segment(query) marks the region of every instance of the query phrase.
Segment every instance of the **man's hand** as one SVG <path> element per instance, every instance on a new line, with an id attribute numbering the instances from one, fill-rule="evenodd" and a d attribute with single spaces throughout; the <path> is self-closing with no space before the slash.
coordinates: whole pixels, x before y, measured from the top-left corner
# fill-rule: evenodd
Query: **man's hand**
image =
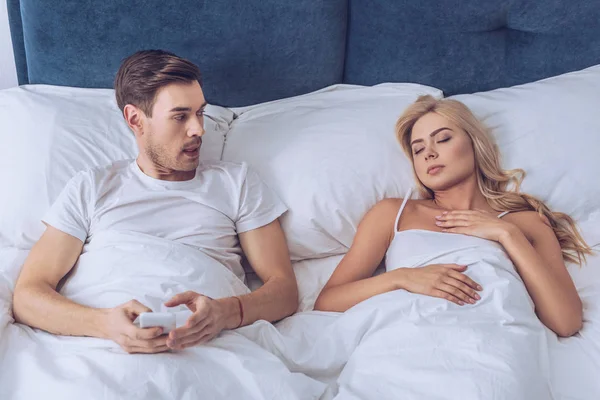
<path id="1" fill-rule="evenodd" d="M 171 349 L 178 350 L 207 342 L 215 337 L 224 329 L 237 327 L 240 323 L 241 312 L 235 298 L 229 298 L 214 300 L 208 297 L 192 291 L 186 291 L 175 296 L 164 304 L 168 307 L 173 307 L 184 304 L 190 309 L 193 313 L 187 321 L 185 325 L 170 332 L 168 337 L 167 344 Z"/>
<path id="2" fill-rule="evenodd" d="M 105 325 L 106 337 L 120 345 L 122 349 L 129 353 L 157 353 L 169 350 L 167 343 L 167 335 L 162 336 L 162 328 L 158 327 L 148 328 L 140 328 L 135 326 L 133 322 L 138 315 L 144 312 L 152 312 L 152 310 L 135 300 L 132 300 L 124 304 L 107 310 Z"/>

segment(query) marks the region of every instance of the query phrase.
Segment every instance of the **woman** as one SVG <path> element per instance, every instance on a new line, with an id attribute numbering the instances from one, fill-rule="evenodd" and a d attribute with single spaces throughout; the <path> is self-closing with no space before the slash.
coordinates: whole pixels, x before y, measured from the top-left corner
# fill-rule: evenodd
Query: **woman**
<path id="1" fill-rule="evenodd" d="M 485 247 L 491 242 L 501 245 L 524 283 L 540 320 L 559 336 L 572 336 L 582 327 L 582 304 L 564 261 L 582 263 L 591 250 L 580 235 L 573 220 L 566 214 L 551 211 L 542 201 L 518 191 L 525 172 L 521 170 L 501 170 L 497 149 L 486 129 L 462 102 L 447 99 L 437 100 L 430 96 L 422 96 L 404 112 L 397 122 L 396 133 L 404 151 L 412 161 L 421 200 L 409 200 L 410 193 L 403 199 L 385 199 L 374 206 L 361 221 L 352 245 L 317 299 L 314 309 L 342 312 L 367 299 L 382 293 L 400 289 L 414 293 L 443 298 L 462 306 L 478 303 L 483 287 L 466 275 L 469 266 L 451 263 L 423 265 L 402 265 L 415 249 L 412 243 L 429 246 L 426 251 L 437 252 L 445 246 L 443 254 L 459 251 L 456 244 L 479 238 L 468 245 Z M 372 275 L 385 256 L 387 272 L 377 276 Z"/>

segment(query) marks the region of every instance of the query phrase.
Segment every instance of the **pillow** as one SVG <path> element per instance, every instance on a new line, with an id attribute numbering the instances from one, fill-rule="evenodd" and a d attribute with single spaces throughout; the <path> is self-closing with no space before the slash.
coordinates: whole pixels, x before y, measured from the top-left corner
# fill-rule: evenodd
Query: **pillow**
<path id="1" fill-rule="evenodd" d="M 357 226 L 365 213 L 380 200 L 387 197 L 402 197 L 413 183 L 411 168 L 394 136 L 394 123 L 404 109 L 423 93 L 441 97 L 440 90 L 414 84 L 387 84 L 371 87 L 339 85 L 311 94 L 236 110 L 240 115 L 232 124 L 228 133 L 223 155 L 224 160 L 237 162 L 246 161 L 258 172 L 267 185 L 277 192 L 290 209 L 282 218 L 282 225 L 286 235 L 292 259 L 299 260 L 344 254 L 350 246 Z"/>
<path id="2" fill-rule="evenodd" d="M 600 214 L 600 114 L 598 108 L 600 104 L 600 65 L 528 84 L 481 93 L 451 96 L 464 103 L 492 130 L 500 149 L 504 168 L 523 168 L 527 174 L 522 186 L 522 191 L 540 197 L 554 210 L 564 212 L 581 221 L 591 218 L 594 212 Z"/>
<path id="3" fill-rule="evenodd" d="M 342 259 L 343 255 L 338 256 L 334 256 L 318 259 L 312 259 L 295 262 L 293 264 L 294 272 L 298 283 L 299 303 L 298 312 L 308 311 L 312 311 L 317 298 L 325 285 Z"/>
<path id="4" fill-rule="evenodd" d="M 0 198 L 0 247 L 11 246 L 27 249 L 35 243 L 45 228 L 40 220 L 70 178 L 78 171 L 107 164 L 120 159 L 133 158 L 138 154 L 133 134 L 128 128 L 114 99 L 114 91 L 107 89 L 86 89 L 39 85 L 30 85 L 0 91 L 0 180 L 4 186 L 3 194 Z M 201 152 L 201 159 L 220 159 L 225 135 L 233 115 L 229 110 L 219 107 L 207 106 L 206 133 Z"/>
<path id="5" fill-rule="evenodd" d="M 297 281 L 298 288 L 299 304 L 296 312 L 312 311 L 317 298 L 339 263 L 342 259 L 344 255 L 340 255 L 317 259 L 310 259 L 299 261 L 292 263 L 293 270 Z M 263 283 L 253 270 L 246 270 L 246 283 L 250 290 L 254 291 L 261 287 Z M 0 273 L 2 272 L 0 264 Z"/>

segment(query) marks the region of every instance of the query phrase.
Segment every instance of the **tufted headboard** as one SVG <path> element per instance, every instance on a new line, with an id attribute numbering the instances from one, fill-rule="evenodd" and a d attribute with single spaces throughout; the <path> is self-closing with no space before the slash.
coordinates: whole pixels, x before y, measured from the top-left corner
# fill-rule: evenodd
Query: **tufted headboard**
<path id="1" fill-rule="evenodd" d="M 46 84 L 85 87 L 112 87 L 114 75 L 122 59 L 138 49 L 160 48 L 172 51 L 197 63 L 203 72 L 206 98 L 212 103 L 227 106 L 242 106 L 306 93 L 336 83 L 371 85 L 383 82 L 416 82 L 440 88 L 447 94 L 467 93 L 528 82 L 600 63 L 600 0 L 212 0 L 7 0 L 12 39 L 20 84 Z"/>

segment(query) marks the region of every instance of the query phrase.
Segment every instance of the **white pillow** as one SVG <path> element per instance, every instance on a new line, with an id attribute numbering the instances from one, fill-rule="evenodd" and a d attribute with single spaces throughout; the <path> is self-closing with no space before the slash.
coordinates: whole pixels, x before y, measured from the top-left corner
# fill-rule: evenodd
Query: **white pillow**
<path id="1" fill-rule="evenodd" d="M 298 286 L 299 304 L 296 312 L 312 311 L 317 298 L 339 263 L 342 259 L 344 255 L 340 255 L 317 259 L 310 259 L 294 262 L 292 265 L 294 271 Z M 254 291 L 261 287 L 263 283 L 253 271 L 246 271 L 246 282 L 249 288 Z M 2 271 L 0 263 L 0 275 Z"/>
<path id="2" fill-rule="evenodd" d="M 29 85 L 0 91 L 0 180 L 4 188 L 0 197 L 0 247 L 13 246 L 26 249 L 31 247 L 43 232 L 44 227 L 40 220 L 69 179 L 78 171 L 110 163 L 119 159 L 134 158 L 137 152 L 134 136 L 127 126 L 114 99 L 114 91 L 107 89 L 86 89 L 39 85 Z M 206 129 L 201 155 L 202 159 L 220 159 L 225 135 L 234 113 L 224 108 L 209 106 L 207 110 Z"/>
<path id="3" fill-rule="evenodd" d="M 313 259 L 294 262 L 293 266 L 298 285 L 299 299 L 299 303 L 298 312 L 311 311 L 314 309 L 314 305 L 318 296 L 338 265 L 344 256 L 342 255 L 317 259 Z"/>
<path id="4" fill-rule="evenodd" d="M 490 128 L 498 143 L 505 168 L 523 168 L 527 174 L 522 186 L 522 191 L 536 196 L 546 201 L 553 210 L 564 212 L 579 220 L 588 220 L 594 211 L 600 212 L 600 65 L 593 67 L 532 83 L 480 93 L 449 97 L 462 101 Z"/>
<path id="5" fill-rule="evenodd" d="M 222 158 L 227 161 L 246 161 L 255 168 L 266 183 L 277 192 L 289 208 L 282 221 L 293 261 L 297 260 L 343 254 L 350 246 L 358 224 L 366 212 L 381 199 L 388 197 L 402 197 L 413 183 L 410 165 L 395 138 L 394 127 L 396 120 L 406 107 L 423 94 L 442 96 L 439 90 L 415 84 L 388 84 L 372 87 L 362 87 L 341 85 L 311 94 L 241 109 L 241 115 L 231 124 Z"/>

